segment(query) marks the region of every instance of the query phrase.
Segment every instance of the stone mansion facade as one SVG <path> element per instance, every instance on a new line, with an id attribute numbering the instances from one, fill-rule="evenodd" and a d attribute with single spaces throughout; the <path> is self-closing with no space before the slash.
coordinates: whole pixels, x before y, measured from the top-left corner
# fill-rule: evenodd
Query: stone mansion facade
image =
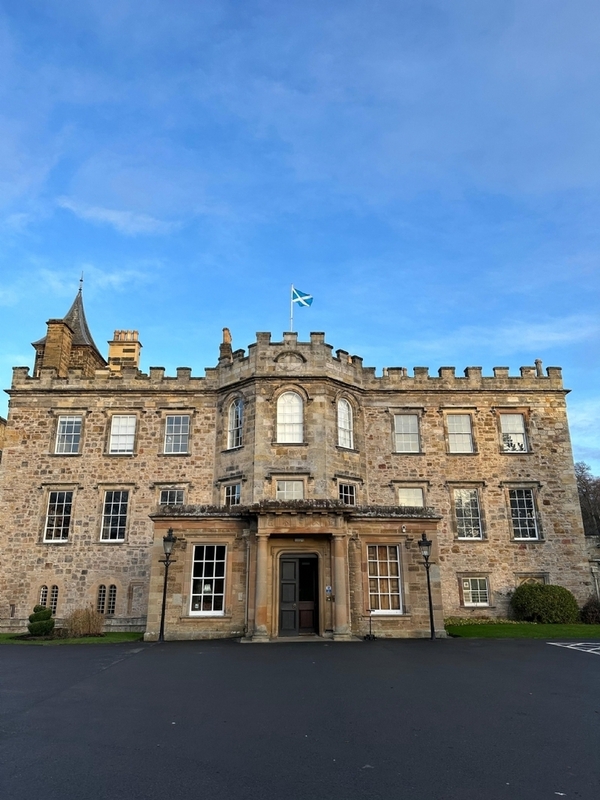
<path id="1" fill-rule="evenodd" d="M 75 609 L 92 605 L 105 615 L 107 628 L 145 630 L 147 640 L 157 639 L 163 587 L 162 540 L 170 528 L 177 537 L 167 589 L 166 639 L 235 637 L 255 641 L 309 634 L 341 640 L 364 635 L 371 625 L 376 636 L 427 636 L 429 629 L 426 575 L 417 542 L 424 532 L 433 543 L 431 576 L 436 629 L 443 632 L 443 616 L 505 616 L 511 591 L 523 582 L 550 582 L 568 587 L 582 603 L 592 591 L 575 479 L 560 368 L 522 367 L 518 377 L 500 366 L 487 378 L 479 367 L 467 367 L 463 378 L 448 366 L 432 377 L 426 368 L 386 368 L 380 377 L 358 357 L 326 345 L 323 333 L 312 333 L 308 342 L 286 332 L 280 342 L 261 332 L 246 351 L 232 349 L 230 332 L 225 328 L 217 365 L 198 378 L 186 367 L 169 378 L 162 367 L 139 370 L 141 345 L 136 331 L 116 331 L 105 360 L 94 343 L 87 324 L 80 291 L 65 318 L 48 320 L 47 336 L 35 343 L 35 366 L 14 368 L 0 467 L 0 630 L 22 630 L 35 603 L 50 605 L 59 621 Z"/>

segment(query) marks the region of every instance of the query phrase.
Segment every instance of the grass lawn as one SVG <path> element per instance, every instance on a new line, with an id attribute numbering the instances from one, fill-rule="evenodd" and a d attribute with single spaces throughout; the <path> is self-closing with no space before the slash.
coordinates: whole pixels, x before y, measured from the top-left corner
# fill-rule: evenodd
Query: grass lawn
<path id="1" fill-rule="evenodd" d="M 110 632 L 100 636 L 95 636 L 75 638 L 31 639 L 19 638 L 20 634 L 6 633 L 0 634 L 0 644 L 12 644 L 49 646 L 71 644 L 81 645 L 92 644 L 98 644 L 121 643 L 141 641 L 143 638 L 143 633 L 137 632 Z"/>
<path id="2" fill-rule="evenodd" d="M 547 624 L 525 623 L 516 624 L 496 623 L 489 624 L 457 625 L 447 625 L 446 630 L 449 635 L 455 637 L 480 638 L 520 638 L 551 639 L 572 639 L 580 641 L 600 640 L 600 625 L 578 624 Z"/>

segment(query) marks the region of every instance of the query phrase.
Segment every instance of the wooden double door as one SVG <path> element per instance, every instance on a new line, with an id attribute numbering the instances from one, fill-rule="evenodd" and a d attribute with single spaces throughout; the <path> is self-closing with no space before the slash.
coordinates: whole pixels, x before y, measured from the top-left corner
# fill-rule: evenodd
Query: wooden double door
<path id="1" fill-rule="evenodd" d="M 280 559 L 279 604 L 279 636 L 292 636 L 314 634 L 318 634 L 318 559 L 316 555 L 310 554 L 306 556 L 282 555 Z"/>

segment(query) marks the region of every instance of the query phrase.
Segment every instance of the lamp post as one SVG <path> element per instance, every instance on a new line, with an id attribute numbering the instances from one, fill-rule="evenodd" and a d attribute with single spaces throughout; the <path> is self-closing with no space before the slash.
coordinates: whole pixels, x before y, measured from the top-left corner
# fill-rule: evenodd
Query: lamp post
<path id="1" fill-rule="evenodd" d="M 421 538 L 418 542 L 420 552 L 423 557 L 426 570 L 430 624 L 430 638 L 431 640 L 435 639 L 435 632 L 433 610 L 430 577 L 430 565 L 429 560 L 431 553 L 432 542 L 428 540 L 425 533 L 423 533 Z"/>
<path id="2" fill-rule="evenodd" d="M 164 632 L 166 604 L 168 573 L 169 567 L 174 561 L 171 557 L 172 550 L 177 538 L 173 535 L 173 530 L 169 527 L 167 535 L 163 537 L 163 547 L 165 558 L 159 560 L 159 563 L 163 563 L 165 567 L 162 602 L 161 618 L 158 642 L 164 642 Z"/>

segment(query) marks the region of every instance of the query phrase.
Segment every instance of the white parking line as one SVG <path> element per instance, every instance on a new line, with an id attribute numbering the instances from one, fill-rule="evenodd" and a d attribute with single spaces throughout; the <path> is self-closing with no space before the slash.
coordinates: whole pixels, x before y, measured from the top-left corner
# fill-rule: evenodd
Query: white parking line
<path id="1" fill-rule="evenodd" d="M 600 655 L 600 642 L 587 642 L 569 643 L 551 642 L 547 642 L 547 644 L 551 645 L 595 654 Z"/>

